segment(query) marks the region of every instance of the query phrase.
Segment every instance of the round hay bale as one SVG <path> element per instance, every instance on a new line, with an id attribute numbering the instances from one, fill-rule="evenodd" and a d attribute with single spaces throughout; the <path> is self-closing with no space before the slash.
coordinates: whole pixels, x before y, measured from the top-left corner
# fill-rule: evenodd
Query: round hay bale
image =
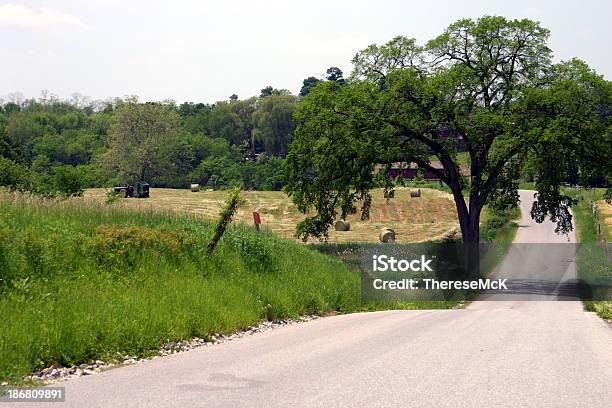
<path id="1" fill-rule="evenodd" d="M 191 184 L 190 186 L 191 192 L 199 192 L 200 190 L 200 185 L 198 184 Z"/>
<path id="2" fill-rule="evenodd" d="M 421 197 L 421 190 L 419 189 L 417 190 L 411 190 L 410 193 L 410 197 L 413 198 Z"/>
<path id="3" fill-rule="evenodd" d="M 379 240 L 383 243 L 391 243 L 395 242 L 395 231 L 389 228 L 385 228 L 380 232 L 379 236 Z"/>
<path id="4" fill-rule="evenodd" d="M 349 222 L 345 220 L 340 220 L 336 222 L 334 226 L 336 231 L 349 231 L 350 229 L 350 222 Z"/>

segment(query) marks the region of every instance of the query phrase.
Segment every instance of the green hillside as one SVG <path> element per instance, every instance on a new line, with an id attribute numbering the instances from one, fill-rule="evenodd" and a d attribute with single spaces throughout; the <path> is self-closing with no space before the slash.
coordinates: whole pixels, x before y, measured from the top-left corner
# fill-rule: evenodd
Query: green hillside
<path id="1" fill-rule="evenodd" d="M 162 342 L 235 330 L 255 324 L 262 319 L 274 319 L 302 314 L 355 310 L 359 300 L 359 278 L 339 261 L 301 245 L 265 233 L 258 236 L 252 231 L 242 227 L 232 227 L 226 234 L 212 257 L 206 258 L 203 251 L 211 234 L 211 222 L 194 216 L 90 205 L 77 200 L 45 201 L 16 195 L 0 194 L 0 315 L 3 319 L 0 334 L 0 380 L 18 380 L 35 369 L 51 365 L 70 365 L 119 352 L 134 355 L 142 355 L 159 348 Z"/>

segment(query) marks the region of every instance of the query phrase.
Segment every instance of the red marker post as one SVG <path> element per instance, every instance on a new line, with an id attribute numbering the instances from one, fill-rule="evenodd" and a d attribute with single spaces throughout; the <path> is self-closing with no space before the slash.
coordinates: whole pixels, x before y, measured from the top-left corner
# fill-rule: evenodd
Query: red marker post
<path id="1" fill-rule="evenodd" d="M 256 231 L 259 232 L 261 221 L 260 214 L 257 212 L 253 212 L 253 218 L 255 226 Z"/>

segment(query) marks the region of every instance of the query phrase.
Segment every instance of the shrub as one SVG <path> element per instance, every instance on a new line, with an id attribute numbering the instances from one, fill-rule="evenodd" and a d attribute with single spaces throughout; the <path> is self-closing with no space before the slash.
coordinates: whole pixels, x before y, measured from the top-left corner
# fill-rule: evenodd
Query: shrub
<path id="1" fill-rule="evenodd" d="M 485 219 L 480 229 L 480 236 L 481 242 L 504 242 L 508 239 L 510 243 L 514 237 L 514 232 L 516 232 L 516 224 L 511 221 L 521 216 L 518 207 L 513 208 L 500 209 L 489 207 L 485 207 L 486 215 Z"/>
<path id="2" fill-rule="evenodd" d="M 485 228 L 488 229 L 498 229 L 502 227 L 507 223 L 508 219 L 508 215 L 505 213 L 495 212 L 491 212 L 490 216 L 487 219 L 485 223 Z"/>
<path id="3" fill-rule="evenodd" d="M 30 179 L 30 173 L 27 167 L 13 161 L 0 156 L 0 186 L 8 187 L 11 190 L 24 190 L 28 188 Z"/>
<path id="4" fill-rule="evenodd" d="M 79 168 L 68 165 L 64 166 L 55 167 L 53 178 L 52 176 L 52 188 L 61 195 L 66 197 L 75 196 L 82 196 L 85 183 L 85 179 L 83 174 Z"/>
<path id="5" fill-rule="evenodd" d="M 22 252 L 26 260 L 29 270 L 36 276 L 40 276 L 48 274 L 50 272 L 53 255 L 52 244 L 51 239 L 47 236 L 38 236 L 34 231 L 26 231 L 22 236 Z"/>

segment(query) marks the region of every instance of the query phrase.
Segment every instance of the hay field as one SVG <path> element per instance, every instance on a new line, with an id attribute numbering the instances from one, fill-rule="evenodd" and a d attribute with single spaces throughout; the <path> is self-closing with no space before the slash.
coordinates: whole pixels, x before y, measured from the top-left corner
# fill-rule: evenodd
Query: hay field
<path id="1" fill-rule="evenodd" d="M 610 239 L 612 236 L 612 204 L 607 203 L 605 200 L 600 200 L 596 202 L 598 208 L 601 219 L 602 229 L 605 228 L 604 232 L 606 239 Z"/>
<path id="2" fill-rule="evenodd" d="M 377 242 L 379 233 L 382 228 L 391 228 L 395 230 L 397 243 L 416 242 L 439 238 L 458 227 L 454 205 L 450 194 L 432 189 L 421 189 L 423 195 L 419 198 L 411 198 L 407 188 L 397 188 L 394 198 L 387 204 L 381 188 L 373 191 L 373 202 L 369 221 L 359 221 L 359 213 L 349 218 L 351 230 L 347 232 L 338 232 L 330 230 L 329 242 Z M 286 238 L 293 238 L 296 224 L 304 218 L 284 192 L 267 191 L 246 191 L 241 194 L 247 201 L 240 209 L 237 218 L 238 222 L 252 225 L 252 211 L 260 212 L 263 228 Z M 137 208 L 184 212 L 209 217 L 215 217 L 222 207 L 228 192 L 220 191 L 202 191 L 194 193 L 187 189 L 151 189 L 151 197 L 147 199 L 122 199 L 117 205 Z M 106 189 L 90 189 L 85 192 L 85 200 L 104 202 Z"/>

